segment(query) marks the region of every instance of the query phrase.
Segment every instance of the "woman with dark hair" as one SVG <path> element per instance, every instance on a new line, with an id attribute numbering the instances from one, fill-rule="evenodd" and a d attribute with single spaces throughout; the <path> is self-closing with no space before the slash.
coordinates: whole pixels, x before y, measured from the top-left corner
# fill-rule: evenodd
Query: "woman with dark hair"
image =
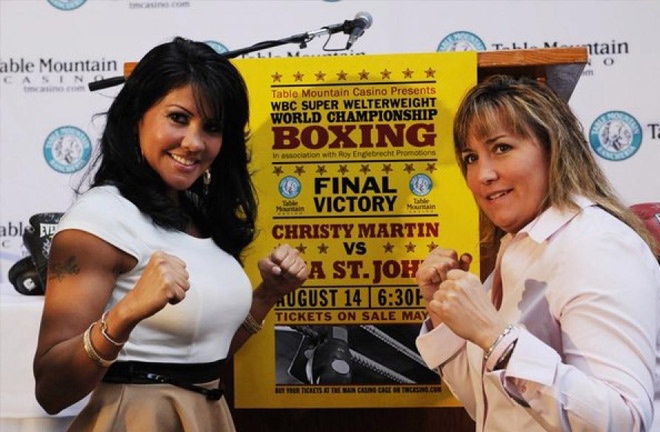
<path id="1" fill-rule="evenodd" d="M 258 263 L 263 282 L 253 290 L 241 264 L 241 255 L 255 236 L 256 200 L 248 168 L 247 127 L 249 114 L 247 88 L 236 67 L 204 43 L 178 38 L 154 48 L 138 63 L 109 109 L 90 189 L 82 193 L 61 219 L 50 250 L 46 296 L 34 366 L 37 399 L 47 412 L 56 413 L 93 392 L 87 405 L 72 423 L 70 431 L 221 431 L 235 430 L 219 381 L 223 361 L 261 328 L 261 322 L 278 299 L 299 287 L 308 278 L 308 268 L 296 250 L 284 244 Z"/>
<path id="2" fill-rule="evenodd" d="M 439 368 L 444 383 L 463 404 L 480 431 L 660 431 L 660 269 L 652 252 L 656 245 L 639 219 L 618 199 L 592 155 L 581 126 L 571 110 L 547 85 L 532 79 L 495 76 L 475 86 L 460 104 L 454 123 L 455 152 L 467 184 L 486 222 L 483 233 L 491 248 L 499 248 L 495 269 L 482 285 L 478 276 L 469 272 L 471 257 L 446 248 L 433 250 L 415 276 L 427 303 L 428 318 L 416 343 L 429 367 Z"/>

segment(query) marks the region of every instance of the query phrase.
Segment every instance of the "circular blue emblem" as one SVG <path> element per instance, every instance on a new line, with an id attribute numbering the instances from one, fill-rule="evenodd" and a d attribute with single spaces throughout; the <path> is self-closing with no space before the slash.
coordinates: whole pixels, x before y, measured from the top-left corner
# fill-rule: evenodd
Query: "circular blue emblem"
<path id="1" fill-rule="evenodd" d="M 423 196 L 427 195 L 431 191 L 433 184 L 432 180 L 428 175 L 421 173 L 422 174 L 417 174 L 412 177 L 409 183 L 409 188 L 412 193 L 417 196 Z"/>
<path id="2" fill-rule="evenodd" d="M 46 162 L 56 171 L 63 173 L 73 173 L 83 168 L 90 161 L 92 147 L 91 142 L 87 134 L 79 128 L 72 126 L 64 126 L 56 129 L 49 134 L 45 141 L 43 151 Z"/>
<path id="3" fill-rule="evenodd" d="M 473 33 L 465 31 L 458 31 L 449 34 L 440 42 L 436 50 L 438 52 L 469 51 L 483 51 L 487 49 L 483 41 Z"/>
<path id="4" fill-rule="evenodd" d="M 204 42 L 205 43 L 215 50 L 218 54 L 221 54 L 229 51 L 227 47 L 221 43 L 214 41 L 209 40 Z"/>
<path id="5" fill-rule="evenodd" d="M 605 159 L 612 161 L 619 161 L 627 159 L 637 152 L 642 142 L 642 130 L 640 125 L 636 119 L 628 113 L 620 111 L 610 111 L 600 115 L 592 124 L 589 133 L 589 139 L 592 149 L 600 156 Z"/>
<path id="6" fill-rule="evenodd" d="M 300 193 L 301 189 L 301 185 L 300 181 L 296 178 L 291 176 L 287 176 L 282 179 L 279 184 L 279 191 L 281 196 L 285 198 L 290 199 L 297 197 Z"/>
<path id="7" fill-rule="evenodd" d="M 54 7 L 61 10 L 68 11 L 76 9 L 83 5 L 87 0 L 48 0 L 48 3 Z"/>

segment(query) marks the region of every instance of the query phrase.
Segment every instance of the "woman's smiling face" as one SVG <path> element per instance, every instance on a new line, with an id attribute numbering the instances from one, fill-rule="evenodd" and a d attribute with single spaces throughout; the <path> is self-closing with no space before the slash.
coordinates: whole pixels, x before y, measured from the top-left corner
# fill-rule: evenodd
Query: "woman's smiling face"
<path id="1" fill-rule="evenodd" d="M 467 145 L 460 155 L 466 166 L 466 181 L 475 198 L 477 204 L 491 221 L 498 227 L 508 233 L 515 233 L 529 223 L 543 210 L 549 187 L 549 163 L 547 153 L 535 137 L 526 138 L 514 135 L 501 123 L 493 126 L 485 137 L 476 137 L 472 133 L 468 138 Z"/>
<path id="2" fill-rule="evenodd" d="M 222 132 L 218 121 L 207 119 L 199 112 L 191 86 L 187 85 L 173 90 L 146 112 L 139 124 L 139 141 L 143 157 L 153 170 L 157 172 L 170 191 L 172 197 L 176 197 L 176 192 L 187 189 L 209 168 L 221 149 L 222 143 Z"/>

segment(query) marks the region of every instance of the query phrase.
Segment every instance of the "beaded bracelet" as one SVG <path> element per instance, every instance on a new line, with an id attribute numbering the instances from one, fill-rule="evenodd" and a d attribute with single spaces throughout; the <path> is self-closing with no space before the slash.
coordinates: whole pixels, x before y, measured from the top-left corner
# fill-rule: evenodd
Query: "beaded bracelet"
<path id="1" fill-rule="evenodd" d="M 93 322 L 83 334 L 83 346 L 85 351 L 90 359 L 98 366 L 103 368 L 107 368 L 113 364 L 117 359 L 108 360 L 101 357 L 96 350 L 93 345 L 91 339 L 91 332 L 96 322 Z"/>
<path id="2" fill-rule="evenodd" d="M 101 333 L 105 339 L 113 345 L 121 348 L 126 343 L 124 342 L 118 342 L 108 335 L 107 330 L 108 326 L 106 321 L 109 311 L 105 311 L 101 317 L 100 322 L 100 327 Z"/>
<path id="3" fill-rule="evenodd" d="M 251 313 L 248 313 L 248 314 L 242 324 L 242 327 L 251 334 L 255 334 L 260 331 L 263 327 L 265 321 L 262 321 L 262 324 L 258 323 Z"/>

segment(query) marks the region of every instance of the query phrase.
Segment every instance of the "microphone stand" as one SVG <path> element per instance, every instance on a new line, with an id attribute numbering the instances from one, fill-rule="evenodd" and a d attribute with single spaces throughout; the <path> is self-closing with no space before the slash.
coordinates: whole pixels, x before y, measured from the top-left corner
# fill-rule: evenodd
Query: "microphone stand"
<path id="1" fill-rule="evenodd" d="M 327 51 L 339 51 L 348 49 L 348 47 L 332 50 L 324 48 L 330 40 L 330 36 L 335 33 L 342 32 L 347 34 L 352 31 L 351 21 L 347 20 L 340 24 L 331 25 L 315 30 L 298 34 L 277 40 L 267 41 L 260 42 L 251 46 L 222 53 L 219 54 L 228 58 L 234 58 L 242 55 L 261 50 L 291 43 L 297 43 L 301 49 L 306 48 L 308 43 L 315 38 L 323 35 L 328 34 L 329 38 L 323 48 Z M 119 85 L 124 83 L 127 78 L 123 76 L 117 76 L 88 83 L 88 87 L 90 91 L 95 91 Z"/>
<path id="2" fill-rule="evenodd" d="M 245 54 L 290 43 L 294 43 L 299 44 L 299 48 L 303 49 L 307 47 L 307 43 L 315 38 L 325 34 L 331 35 L 332 34 L 342 30 L 346 26 L 348 25 L 349 21 L 345 21 L 345 23 L 338 28 L 336 26 L 328 26 L 317 30 L 299 34 L 277 40 L 261 42 L 248 47 L 221 53 L 222 56 L 229 58 L 234 58 L 239 56 Z M 345 31 L 350 33 L 350 28 Z"/>

